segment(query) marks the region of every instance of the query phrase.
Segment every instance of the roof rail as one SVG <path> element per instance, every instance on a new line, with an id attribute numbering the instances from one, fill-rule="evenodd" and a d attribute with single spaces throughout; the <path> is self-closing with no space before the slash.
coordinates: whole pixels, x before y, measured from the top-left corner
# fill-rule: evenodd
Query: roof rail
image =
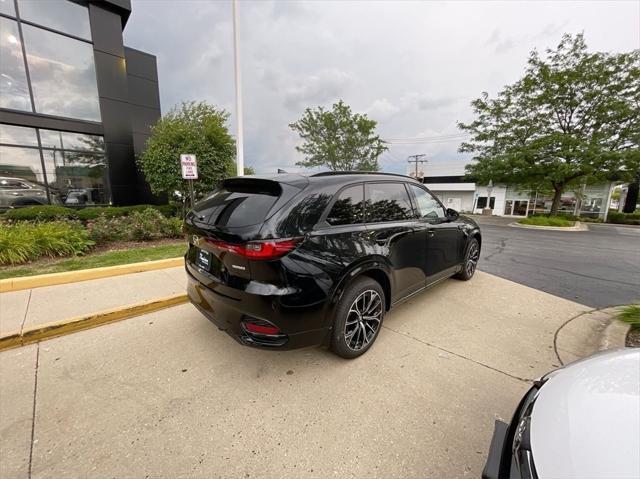
<path id="1" fill-rule="evenodd" d="M 393 176 L 414 179 L 416 179 L 410 176 L 394 173 L 383 172 L 369 171 L 327 171 L 323 172 L 317 173 L 309 176 L 314 177 L 330 176 L 349 175 L 357 175 L 361 174 L 378 175 Z"/>

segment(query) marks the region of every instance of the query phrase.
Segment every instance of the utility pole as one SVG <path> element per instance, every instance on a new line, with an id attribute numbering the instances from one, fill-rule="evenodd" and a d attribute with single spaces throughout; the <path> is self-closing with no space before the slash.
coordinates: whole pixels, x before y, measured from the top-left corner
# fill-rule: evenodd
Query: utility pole
<path id="1" fill-rule="evenodd" d="M 418 154 L 416 155 L 410 155 L 408 161 L 408 163 L 415 163 L 415 176 L 417 180 L 418 178 L 418 163 L 422 164 L 427 162 L 427 160 L 420 159 L 426 156 L 426 154 Z"/>
<path id="2" fill-rule="evenodd" d="M 234 51 L 235 79 L 236 120 L 237 130 L 236 148 L 237 150 L 237 176 L 244 176 L 243 138 L 243 119 L 242 102 L 241 79 L 241 70 L 240 59 L 239 40 L 238 11 L 237 0 L 232 0 L 233 16 Z"/>

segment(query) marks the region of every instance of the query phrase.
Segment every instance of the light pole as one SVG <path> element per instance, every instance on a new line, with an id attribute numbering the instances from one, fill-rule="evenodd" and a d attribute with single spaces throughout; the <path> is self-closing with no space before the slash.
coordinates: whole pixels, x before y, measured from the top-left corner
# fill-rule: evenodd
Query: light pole
<path id="1" fill-rule="evenodd" d="M 238 9 L 237 0 L 232 0 L 233 20 L 234 44 L 235 87 L 236 113 L 237 139 L 236 138 L 237 162 L 237 176 L 244 176 L 243 138 L 243 122 L 242 103 L 241 80 L 241 72 L 240 57 L 239 42 Z"/>

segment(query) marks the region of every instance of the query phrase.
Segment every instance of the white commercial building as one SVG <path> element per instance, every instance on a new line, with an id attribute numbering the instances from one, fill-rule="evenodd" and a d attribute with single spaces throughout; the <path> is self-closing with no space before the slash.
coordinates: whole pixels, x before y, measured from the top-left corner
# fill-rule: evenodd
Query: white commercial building
<path id="1" fill-rule="evenodd" d="M 465 178 L 463 170 L 459 165 L 453 165 L 449 171 L 440 167 L 437 175 L 429 176 L 428 166 L 426 173 L 422 180 L 431 191 L 438 196 L 445 206 L 466 213 L 481 214 L 484 208 L 489 207 L 495 216 L 527 216 L 533 214 L 542 214 L 550 212 L 552 197 L 547 193 L 533 191 L 506 184 L 480 185 Z M 569 190 L 563 194 L 559 213 L 604 218 L 606 215 L 615 183 L 610 182 L 581 186 L 577 191 Z"/>

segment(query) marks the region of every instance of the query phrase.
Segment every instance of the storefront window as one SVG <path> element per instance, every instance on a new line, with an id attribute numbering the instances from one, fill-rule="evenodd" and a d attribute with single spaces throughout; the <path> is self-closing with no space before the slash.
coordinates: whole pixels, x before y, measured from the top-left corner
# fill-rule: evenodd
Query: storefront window
<path id="1" fill-rule="evenodd" d="M 0 13 L 8 15 L 15 17 L 15 12 L 14 1 L 12 0 L 0 0 Z"/>
<path id="2" fill-rule="evenodd" d="M 45 179 L 39 151 L 37 148 L 30 148 L 7 146 L 0 146 L 0 209 L 5 209 L 11 207 L 42 204 L 48 204 L 48 199 L 45 184 Z"/>
<path id="3" fill-rule="evenodd" d="M 93 50 L 91 44 L 28 25 L 22 24 L 23 32 L 36 112 L 100 122 L 100 113 Z"/>
<path id="4" fill-rule="evenodd" d="M 81 206 L 109 203 L 107 171 L 103 137 L 78 133 L 49 130 L 39 130 L 42 149 L 38 147 L 37 129 L 0 124 L 0 142 L 3 146 L 0 152 L 0 208 L 5 208 L 30 204 L 46 204 L 49 197 L 51 202 L 71 206 Z"/>
<path id="5" fill-rule="evenodd" d="M 91 40 L 91 36 L 89 16 L 87 7 L 65 0 L 19 0 L 19 4 L 20 16 L 22 20 L 28 21 L 75 36 L 89 40 Z"/>
<path id="6" fill-rule="evenodd" d="M 35 128 L 0 124 L 0 143 L 5 144 L 23 146 L 32 146 L 37 147 L 38 145 L 37 137 Z"/>
<path id="7" fill-rule="evenodd" d="M 24 61 L 17 22 L 0 16 L 0 107 L 5 108 L 24 111 L 32 111 L 30 98 L 25 69 Z"/>

